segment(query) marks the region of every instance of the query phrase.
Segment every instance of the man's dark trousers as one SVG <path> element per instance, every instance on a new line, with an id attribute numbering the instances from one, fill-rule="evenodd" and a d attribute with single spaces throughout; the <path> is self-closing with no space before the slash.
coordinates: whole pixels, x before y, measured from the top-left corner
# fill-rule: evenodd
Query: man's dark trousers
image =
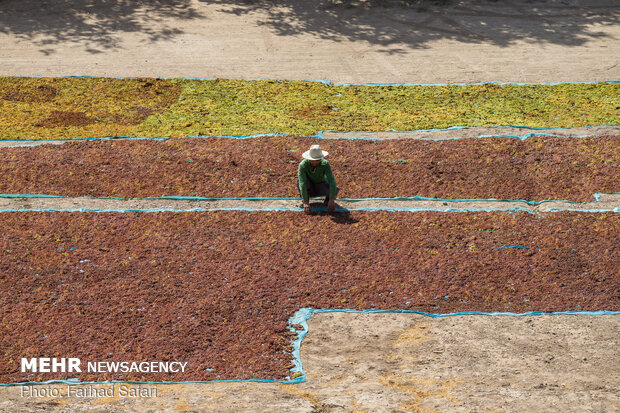
<path id="1" fill-rule="evenodd" d="M 318 183 L 314 183 L 308 178 L 308 198 L 323 196 L 327 197 L 323 203 L 327 203 L 329 200 L 330 187 L 329 182 L 325 181 Z M 299 180 L 297 180 L 297 187 L 299 195 L 303 199 L 299 185 Z M 339 187 L 336 187 L 336 196 L 339 191 Z"/>

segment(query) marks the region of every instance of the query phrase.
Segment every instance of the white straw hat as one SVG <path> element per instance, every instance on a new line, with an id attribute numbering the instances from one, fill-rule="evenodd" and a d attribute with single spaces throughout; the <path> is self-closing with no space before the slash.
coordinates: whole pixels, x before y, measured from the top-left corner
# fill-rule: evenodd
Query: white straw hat
<path id="1" fill-rule="evenodd" d="M 328 152 L 321 149 L 320 145 L 312 145 L 309 150 L 303 153 L 302 156 L 303 158 L 311 160 L 319 160 L 328 155 Z"/>

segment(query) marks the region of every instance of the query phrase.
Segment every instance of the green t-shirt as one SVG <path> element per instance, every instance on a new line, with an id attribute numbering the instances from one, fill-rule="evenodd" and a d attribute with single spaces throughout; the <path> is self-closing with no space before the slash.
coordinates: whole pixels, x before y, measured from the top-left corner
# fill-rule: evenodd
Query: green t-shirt
<path id="1" fill-rule="evenodd" d="M 329 163 L 326 159 L 322 159 L 320 164 L 312 171 L 310 165 L 310 161 L 307 159 L 303 159 L 298 166 L 298 173 L 299 187 L 304 204 L 309 202 L 308 189 L 308 185 L 309 181 L 316 183 L 327 181 L 330 187 L 329 199 L 335 199 L 336 191 L 336 182 Z"/>

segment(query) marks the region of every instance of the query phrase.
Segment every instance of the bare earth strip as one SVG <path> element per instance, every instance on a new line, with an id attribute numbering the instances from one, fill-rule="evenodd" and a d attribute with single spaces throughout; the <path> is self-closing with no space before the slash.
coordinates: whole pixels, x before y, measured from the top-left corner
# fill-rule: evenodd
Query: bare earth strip
<path id="1" fill-rule="evenodd" d="M 589 136 L 620 135 L 620 126 L 602 125 L 601 126 L 566 128 L 523 128 L 502 126 L 483 128 L 479 127 L 465 128 L 458 128 L 446 130 L 398 131 L 372 132 L 364 131 L 341 132 L 333 131 L 322 132 L 321 136 L 327 139 L 358 138 L 381 139 L 418 139 L 423 140 L 469 138 L 474 138 L 496 136 L 512 136 L 524 139 L 535 134 L 551 135 L 559 137 L 571 138 Z M 8 147 L 35 146 L 47 144 L 60 144 L 76 140 L 58 140 L 42 139 L 40 140 L 0 140 L 0 148 Z M 123 138 L 113 138 L 117 140 Z"/>
<path id="2" fill-rule="evenodd" d="M 300 200 L 285 199 L 263 200 L 236 199 L 206 200 L 137 199 L 120 200 L 116 199 L 78 197 L 55 198 L 39 197 L 24 197 L 8 198 L 0 197 L 0 211 L 39 211 L 52 210 L 75 211 L 107 211 L 111 212 L 136 211 L 148 212 L 165 210 L 170 211 L 227 210 L 235 209 L 244 210 L 293 210 L 304 211 L 300 206 Z M 487 201 L 397 200 L 367 200 L 351 201 L 337 200 L 335 212 L 361 210 L 388 210 L 392 209 L 413 211 L 422 210 L 432 210 L 450 212 L 478 210 L 492 211 L 505 210 L 525 210 L 533 212 L 550 212 L 564 210 L 604 212 L 620 212 L 620 194 L 601 194 L 596 202 L 587 202 L 581 203 L 557 201 L 550 201 L 535 205 L 517 201 Z M 327 211 L 320 201 L 310 203 L 315 211 Z"/>
<path id="3" fill-rule="evenodd" d="M 359 138 L 382 139 L 419 139 L 423 140 L 469 138 L 474 138 L 494 136 L 505 136 L 518 137 L 522 139 L 538 134 L 542 134 L 568 138 L 573 137 L 595 136 L 611 134 L 617 134 L 620 130 L 620 126 L 605 126 L 565 128 L 522 128 L 503 126 L 484 128 L 473 127 L 471 128 L 456 128 L 448 130 L 429 130 L 402 132 L 396 131 L 374 132 L 366 132 L 362 131 L 354 132 L 346 132 L 326 131 L 321 135 L 326 138 Z M 0 147 L 4 144 L 0 141 Z"/>
<path id="4" fill-rule="evenodd" d="M 64 76 L 71 75 L 160 77 L 255 78 L 312 80 L 319 79 L 336 82 L 411 83 L 600 81 L 619 79 L 620 29 L 617 2 L 613 0 L 491 1 L 455 1 L 439 6 L 429 1 L 416 6 L 402 7 L 403 1 L 370 1 L 348 2 L 291 0 L 284 3 L 186 0 L 168 3 L 129 2 L 114 5 L 96 2 L 87 8 L 80 0 L 64 1 L 63 8 L 33 0 L 8 0 L 0 8 L 0 74 L 18 76 Z"/>
<path id="5" fill-rule="evenodd" d="M 362 314 L 330 313 L 314 315 L 309 321 L 309 332 L 302 342 L 301 355 L 308 381 L 299 384 L 255 383 L 232 383 L 140 385 L 157 397 L 121 398 L 120 384 L 115 384 L 112 397 L 67 397 L 67 385 L 54 385 L 63 397 L 30 397 L 29 388 L 20 386 L 0 388 L 0 410 L 27 412 L 72 412 L 77 410 L 95 412 L 156 411 L 262 412 L 273 411 L 302 412 L 432 412 L 436 411 L 465 412 L 519 412 L 528 411 L 611 412 L 620 402 L 617 386 L 620 376 L 618 369 L 620 317 L 616 315 L 596 316 L 574 315 L 530 316 L 458 316 L 438 319 L 420 315 L 402 314 Z M 74 388 L 111 389 L 111 384 L 78 386 Z M 127 385 L 134 390 L 139 385 Z"/>

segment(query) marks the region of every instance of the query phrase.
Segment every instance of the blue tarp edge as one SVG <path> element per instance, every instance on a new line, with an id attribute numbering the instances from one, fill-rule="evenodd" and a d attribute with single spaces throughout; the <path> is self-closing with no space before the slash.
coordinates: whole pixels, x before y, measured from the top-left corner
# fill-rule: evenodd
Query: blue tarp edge
<path id="1" fill-rule="evenodd" d="M 73 197 L 58 195 L 36 194 L 0 194 L 0 198 L 61 198 L 66 199 L 70 198 L 85 199 L 119 200 L 126 201 L 131 200 L 135 201 L 144 200 L 178 200 L 211 201 L 238 200 L 251 201 L 288 200 L 298 200 L 298 197 L 228 197 L 218 198 L 194 196 L 168 196 L 137 198 L 103 197 L 82 196 L 78 197 Z M 477 198 L 469 199 L 461 199 L 437 198 L 416 196 L 410 197 L 401 197 L 385 198 L 381 197 L 373 198 L 339 198 L 338 200 L 346 202 L 377 201 L 434 201 L 457 202 L 518 202 L 525 203 L 529 205 L 539 205 L 543 203 L 554 202 L 561 202 L 575 204 L 585 204 L 590 202 L 581 202 L 565 200 L 548 200 L 536 201 L 505 199 L 494 199 L 496 198 L 482 199 Z M 620 192 L 612 192 L 608 193 L 593 193 L 594 202 L 600 202 L 600 195 L 618 195 Z"/>

